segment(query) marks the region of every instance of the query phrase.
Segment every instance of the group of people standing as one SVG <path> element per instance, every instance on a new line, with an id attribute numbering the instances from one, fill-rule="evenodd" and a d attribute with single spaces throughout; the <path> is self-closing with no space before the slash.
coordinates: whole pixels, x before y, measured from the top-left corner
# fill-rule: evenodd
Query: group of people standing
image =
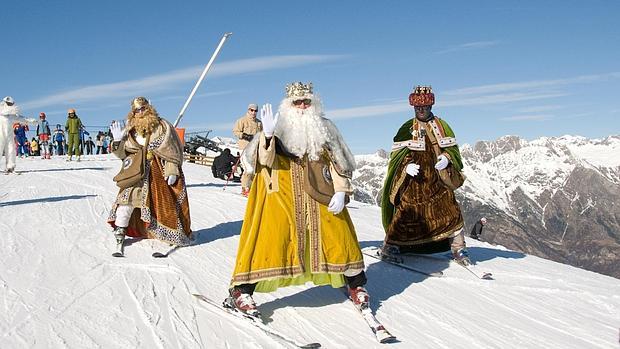
<path id="1" fill-rule="evenodd" d="M 334 123 L 325 118 L 320 98 L 315 94 L 312 83 L 295 82 L 286 86 L 286 95 L 275 114 L 270 103 L 260 108 L 250 103 L 246 114 L 235 123 L 233 132 L 238 138 L 244 172 L 241 182 L 242 192 L 248 198 L 227 300 L 230 305 L 251 316 L 260 316 L 253 296 L 254 292 L 270 292 L 282 287 L 312 282 L 316 285 L 346 286 L 351 299 L 360 309 L 368 307 L 369 297 L 363 259 L 353 222 L 346 208 L 353 191 L 351 180 L 356 161 Z M 386 234 L 381 253 L 386 257 L 410 252 L 425 253 L 451 251 L 453 258 L 463 264 L 471 263 L 465 246 L 463 217 L 453 191 L 464 182 L 461 157 L 454 133 L 447 122 L 432 113 L 435 97 L 431 87 L 418 85 L 408 98 L 415 114 L 399 128 L 394 138 L 381 204 L 383 224 Z M 181 143 L 171 124 L 161 118 L 146 98 L 138 97 L 132 101 L 126 127 L 120 122 L 112 122 L 111 131 L 114 135 L 113 152 L 123 160 L 123 168 L 115 178 L 120 189 L 107 221 L 113 226 L 120 257 L 125 236 L 155 238 L 177 246 L 188 246 L 191 242 L 191 226 L 185 181 L 181 165 L 183 159 Z M 144 161 L 143 172 L 135 170 L 136 163 Z"/>
<path id="2" fill-rule="evenodd" d="M 24 117 L 11 96 L 5 96 L 0 103 L 0 157 L 5 156 L 5 168 L 7 173 L 14 172 L 16 157 L 39 156 L 43 159 L 50 159 L 52 154 L 57 155 L 67 155 L 67 161 L 72 161 L 74 154 L 79 162 L 82 154 L 107 154 L 111 139 L 110 135 L 99 132 L 94 143 L 91 137 L 85 138 L 89 135 L 75 109 L 71 108 L 67 113 L 67 119 L 63 130 L 59 124 L 52 130 L 44 112 L 39 113 L 39 120 Z M 36 124 L 36 136 L 29 141 L 26 133 Z"/>

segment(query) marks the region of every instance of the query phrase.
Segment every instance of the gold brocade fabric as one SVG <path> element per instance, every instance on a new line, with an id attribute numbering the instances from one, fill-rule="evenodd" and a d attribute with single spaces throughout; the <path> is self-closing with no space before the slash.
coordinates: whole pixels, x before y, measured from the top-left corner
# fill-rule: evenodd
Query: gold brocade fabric
<path id="1" fill-rule="evenodd" d="M 425 151 L 410 151 L 400 164 L 393 185 L 391 194 L 395 208 L 393 218 L 387 230 L 385 242 L 400 246 L 413 246 L 443 240 L 450 237 L 456 231 L 463 227 L 463 218 L 458 204 L 455 199 L 454 192 L 443 185 L 434 167 L 437 160 L 431 147 L 426 147 Z M 420 165 L 419 173 L 414 177 L 407 175 L 405 169 L 410 162 Z M 426 142 L 430 144 L 427 137 Z"/>
<path id="2" fill-rule="evenodd" d="M 278 287 L 303 283 L 311 281 L 318 285 L 325 284 L 340 286 L 344 285 L 342 273 L 348 269 L 364 269 L 363 259 L 353 225 L 346 208 L 337 216 L 327 211 L 327 207 L 312 199 L 304 190 L 304 169 L 300 162 L 281 155 L 277 155 L 272 169 L 259 166 L 249 194 L 231 286 L 258 282 L 256 292 L 268 292 Z"/>

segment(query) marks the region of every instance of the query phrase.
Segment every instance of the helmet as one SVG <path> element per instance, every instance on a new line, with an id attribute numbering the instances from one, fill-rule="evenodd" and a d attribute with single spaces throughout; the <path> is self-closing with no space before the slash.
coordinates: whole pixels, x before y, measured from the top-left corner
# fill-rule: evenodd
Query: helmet
<path id="1" fill-rule="evenodd" d="M 74 113 L 75 115 L 76 111 L 76 110 L 72 108 L 68 109 L 68 114 Z"/>
<path id="2" fill-rule="evenodd" d="M 47 115 L 43 112 L 40 112 L 39 117 L 44 119 L 46 116 Z"/>
<path id="3" fill-rule="evenodd" d="M 12 97 L 11 96 L 7 96 L 3 98 L 3 101 L 8 104 L 14 104 L 14 101 Z"/>

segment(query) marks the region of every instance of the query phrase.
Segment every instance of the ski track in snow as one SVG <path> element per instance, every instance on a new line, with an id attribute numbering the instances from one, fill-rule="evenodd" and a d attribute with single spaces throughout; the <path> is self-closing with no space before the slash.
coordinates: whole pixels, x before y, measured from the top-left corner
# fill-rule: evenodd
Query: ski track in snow
<path id="1" fill-rule="evenodd" d="M 114 240 L 106 219 L 118 189 L 111 180 L 121 163 L 112 156 L 88 156 L 84 162 L 65 162 L 62 156 L 51 160 L 17 159 L 21 175 L 0 175 L 0 348 L 284 348 L 288 347 L 253 326 L 197 301 L 191 294 L 200 293 L 219 302 L 226 296 L 231 272 L 233 268 L 246 200 L 238 194 L 240 187 L 233 182 L 224 189 L 224 182 L 212 178 L 210 168 L 192 164 L 184 164 L 195 240 L 194 245 L 174 251 L 168 258 L 153 259 L 152 252 L 169 250 L 167 244 L 151 240 L 131 240 L 124 258 L 113 258 Z M 481 348 L 617 348 L 620 307 L 620 280 L 492 246 L 482 242 L 468 240 L 472 257 L 478 261 L 479 269 L 492 272 L 497 280 L 490 281 L 478 280 L 461 267 L 446 261 L 417 261 L 420 267 L 444 271 L 444 278 L 425 277 L 366 257 L 368 288 L 377 317 L 400 342 L 387 345 L 378 344 L 363 320 L 341 292 L 327 287 L 297 286 L 255 296 L 267 324 L 299 342 L 320 342 L 324 348 L 409 348 L 413 347 L 434 348 L 472 347 Z M 362 246 L 378 246 L 383 239 L 379 207 L 353 202 L 349 207 Z"/>

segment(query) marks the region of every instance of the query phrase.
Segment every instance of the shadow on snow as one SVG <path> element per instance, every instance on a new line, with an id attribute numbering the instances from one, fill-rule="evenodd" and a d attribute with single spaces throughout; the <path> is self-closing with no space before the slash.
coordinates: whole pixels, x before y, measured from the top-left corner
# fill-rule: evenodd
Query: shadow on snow
<path id="1" fill-rule="evenodd" d="M 203 229 L 193 232 L 196 237 L 191 246 L 195 246 L 207 243 L 221 239 L 225 239 L 240 234 L 241 229 L 243 221 L 242 220 L 238 221 L 234 221 L 221 223 L 217 225 L 210 228 Z"/>
<path id="2" fill-rule="evenodd" d="M 69 200 L 73 200 L 82 199 L 90 197 L 95 197 L 98 195 L 94 195 L 74 195 L 68 196 L 50 197 L 30 199 L 24 200 L 20 200 L 2 203 L 0 203 L 0 207 L 9 206 L 37 203 L 54 202 Z"/>

